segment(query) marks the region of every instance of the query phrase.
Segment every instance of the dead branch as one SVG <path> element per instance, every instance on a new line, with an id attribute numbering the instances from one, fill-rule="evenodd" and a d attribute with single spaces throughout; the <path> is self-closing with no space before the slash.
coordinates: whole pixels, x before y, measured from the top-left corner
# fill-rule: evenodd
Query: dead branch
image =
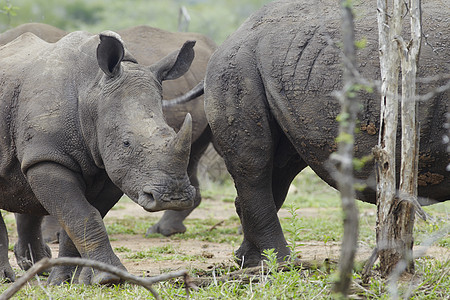
<path id="1" fill-rule="evenodd" d="M 212 231 L 223 224 L 225 221 L 223 220 L 217 223 L 208 230 L 208 232 L 211 232 Z"/>
<path id="2" fill-rule="evenodd" d="M 122 269 L 97 261 L 87 259 L 71 257 L 62 257 L 53 259 L 45 258 L 39 261 L 35 264 L 21 277 L 17 279 L 15 283 L 10 286 L 4 293 L 0 295 L 0 300 L 5 300 L 10 298 L 17 292 L 31 279 L 37 274 L 54 266 L 67 266 L 76 265 L 85 267 L 89 267 L 118 276 L 120 278 L 125 281 L 142 286 L 151 292 L 156 299 L 161 299 L 160 295 L 150 286 L 156 283 L 178 277 L 183 276 L 186 283 L 186 288 L 190 287 L 187 270 L 164 274 L 148 278 L 144 278 L 133 275 Z"/>
<path id="3" fill-rule="evenodd" d="M 265 263 L 261 266 L 253 267 L 242 269 L 232 272 L 231 272 L 219 277 L 216 276 L 212 277 L 199 277 L 197 278 L 191 277 L 189 281 L 197 286 L 202 287 L 207 286 L 214 282 L 239 281 L 243 283 L 248 283 L 251 281 L 255 282 L 259 280 L 259 276 L 269 273 L 269 269 Z M 277 271 L 281 272 L 289 270 L 293 268 L 301 270 L 317 269 L 324 268 L 331 263 L 328 261 L 321 263 L 322 262 L 312 261 L 314 262 L 296 260 L 294 263 L 287 263 L 279 264 Z M 334 261 L 333 264 L 337 264 Z"/>

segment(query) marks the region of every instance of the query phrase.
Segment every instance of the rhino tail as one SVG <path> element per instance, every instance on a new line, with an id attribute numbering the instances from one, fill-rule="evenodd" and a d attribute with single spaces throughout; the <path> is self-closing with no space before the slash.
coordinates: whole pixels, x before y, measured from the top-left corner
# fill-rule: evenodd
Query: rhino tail
<path id="1" fill-rule="evenodd" d="M 204 94 L 204 80 L 201 80 L 195 87 L 186 93 L 180 96 L 173 99 L 165 100 L 163 102 L 163 107 L 170 107 L 186 103 Z"/>

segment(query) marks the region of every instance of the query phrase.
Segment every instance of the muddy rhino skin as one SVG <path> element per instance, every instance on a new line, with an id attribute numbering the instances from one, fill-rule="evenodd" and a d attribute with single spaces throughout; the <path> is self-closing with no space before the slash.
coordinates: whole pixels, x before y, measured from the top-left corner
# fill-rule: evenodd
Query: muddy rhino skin
<path id="1" fill-rule="evenodd" d="M 245 23 L 222 44 L 212 56 L 208 65 L 205 84 L 205 110 L 217 149 L 224 158 L 227 168 L 234 180 L 237 191 L 236 208 L 243 227 L 244 239 L 236 254 L 237 259 L 245 266 L 256 266 L 261 259 L 264 249 L 276 249 L 280 260 L 289 254 L 277 214 L 285 199 L 291 181 L 301 170 L 308 166 L 325 181 L 332 186 L 337 187 L 325 164 L 332 152 L 336 151 L 335 139 L 338 131 L 337 116 L 341 108 L 331 92 L 342 88 L 342 75 L 339 50 L 340 38 L 340 10 L 338 2 L 329 0 L 286 1 L 282 0 L 270 3 L 249 17 Z M 419 175 L 419 200 L 423 205 L 450 199 L 450 173 L 446 168 L 449 164 L 449 155 L 442 141 L 443 136 L 448 133 L 444 127 L 445 115 L 449 110 L 449 90 L 419 105 L 421 127 Z M 423 43 L 420 57 L 419 78 L 450 74 L 450 68 L 450 11 L 440 5 L 440 1 L 428 1 L 423 4 L 423 31 L 432 47 Z M 378 51 L 376 10 L 374 1 L 359 1 L 355 6 L 356 40 L 367 39 L 367 47 L 358 51 L 358 69 L 366 79 L 375 80 L 380 79 Z M 371 153 L 378 140 L 380 95 L 374 93 L 360 93 L 361 111 L 359 115 L 360 129 L 355 138 L 355 157 L 362 157 Z M 375 203 L 373 161 L 355 175 L 369 186 L 357 195 L 360 200 Z M 418 85 L 418 94 L 425 94 L 446 83 L 442 80 Z"/>

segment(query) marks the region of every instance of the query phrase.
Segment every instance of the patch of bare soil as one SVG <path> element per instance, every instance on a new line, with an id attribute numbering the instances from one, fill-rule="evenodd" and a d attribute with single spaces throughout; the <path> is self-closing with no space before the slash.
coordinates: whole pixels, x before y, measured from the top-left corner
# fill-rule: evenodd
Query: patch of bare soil
<path id="1" fill-rule="evenodd" d="M 152 247 L 159 247 L 171 244 L 176 249 L 186 255 L 191 255 L 205 258 L 200 261 L 182 261 L 174 259 L 167 261 L 161 261 L 143 260 L 135 261 L 125 258 L 128 253 L 118 253 L 122 261 L 130 272 L 136 275 L 156 275 L 169 270 L 191 269 L 191 268 L 208 270 L 216 266 L 236 266 L 232 258 L 233 252 L 239 245 L 232 245 L 225 243 L 219 243 L 201 242 L 197 240 L 175 240 L 163 237 L 157 238 L 146 238 L 142 235 L 125 235 L 113 236 L 113 248 L 124 246 L 129 248 L 133 251 L 142 251 Z M 301 260 L 310 261 L 323 261 L 326 259 L 333 261 L 338 261 L 340 253 L 340 243 L 336 242 L 329 242 L 312 241 L 308 242 L 303 242 L 297 248 L 301 256 Z M 189 218 L 200 219 L 213 218 L 219 221 L 228 219 L 232 216 L 236 215 L 233 204 L 225 205 L 222 201 L 206 199 L 205 207 L 200 207 L 193 211 Z M 130 202 L 122 204 L 121 209 L 113 210 L 105 218 L 120 218 L 128 215 L 145 217 L 149 214 L 137 205 Z M 448 249 L 440 247 L 432 247 L 427 250 L 427 255 L 442 259 L 448 258 L 450 254 Z M 302 216 L 306 216 L 311 217 L 315 215 L 322 215 L 330 212 L 325 208 L 308 208 L 297 211 Z M 373 250 L 366 245 L 360 244 L 357 252 L 356 261 L 362 261 L 367 260 Z M 279 213 L 280 218 L 285 217 L 289 217 L 290 213 L 286 210 L 282 209 Z M 162 216 L 162 212 L 152 213 L 152 216 Z M 416 248 L 417 251 L 422 249 Z"/>
<path id="2" fill-rule="evenodd" d="M 130 273 L 139 276 L 152 276 L 167 272 L 185 269 L 189 270 L 196 269 L 208 270 L 217 266 L 223 268 L 236 266 L 233 260 L 233 252 L 239 245 L 233 245 L 226 243 L 216 243 L 191 240 L 167 238 L 163 236 L 151 238 L 145 238 L 145 232 L 139 235 L 123 234 L 110 236 L 112 247 Z M 326 259 L 337 262 L 340 254 L 340 244 L 336 242 L 327 242 L 312 241 L 308 242 L 302 242 L 298 249 L 301 261 L 313 261 L 322 262 Z M 227 203 L 217 200 L 206 199 L 204 204 L 192 213 L 188 218 L 201 219 L 213 218 L 219 221 L 228 219 L 236 214 L 232 203 Z M 135 203 L 128 201 L 120 201 L 117 208 L 109 212 L 104 221 L 125 218 L 129 216 L 138 217 L 161 217 L 164 212 L 148 213 Z M 173 255 L 170 260 L 137 259 L 130 259 L 130 254 L 148 250 L 151 247 L 161 247 L 171 245 L 175 252 L 182 255 Z M 434 246 L 427 250 L 426 255 L 443 260 L 448 260 L 450 254 L 448 249 Z M 366 245 L 360 243 L 356 258 L 357 261 L 364 261 L 370 257 L 372 249 Z M 327 209 L 321 208 L 300 209 L 297 213 L 302 216 L 322 215 L 328 213 Z M 50 244 L 53 257 L 57 257 L 58 244 Z M 18 269 L 13 253 L 10 250 L 10 261 L 14 269 Z M 282 209 L 279 214 L 280 218 L 290 216 L 289 212 Z M 194 261 L 188 261 L 181 259 L 186 256 L 197 257 Z M 119 248 L 126 248 L 132 251 L 119 252 Z M 16 235 L 10 239 L 11 244 L 15 242 Z M 416 247 L 415 251 L 422 250 Z"/>
<path id="3" fill-rule="evenodd" d="M 154 238 L 146 238 L 142 232 L 142 235 L 111 235 L 111 243 L 113 248 L 127 247 L 133 252 L 145 251 L 152 247 L 162 247 L 170 245 L 179 253 L 183 256 L 200 257 L 195 261 L 185 261 L 172 258 L 171 260 L 140 260 L 127 259 L 128 253 L 116 253 L 130 273 L 137 275 L 153 276 L 170 271 L 200 269 L 205 270 L 213 268 L 215 266 L 234 266 L 233 257 L 233 245 L 226 243 L 216 243 L 194 240 L 176 239 L 176 240 L 162 236 Z M 233 204 L 224 205 L 224 202 L 205 199 L 204 202 L 207 202 L 205 206 L 201 206 L 192 212 L 188 218 L 197 219 L 202 219 L 211 218 L 216 219 L 219 221 L 226 220 L 231 216 L 235 215 L 234 206 Z M 147 212 L 135 203 L 130 202 L 120 203 L 120 209 L 110 211 L 105 218 L 106 222 L 108 218 L 115 219 L 119 219 L 127 216 L 142 217 L 146 217 L 150 216 L 159 219 L 163 214 L 163 212 L 151 213 Z M 189 232 L 189 225 L 187 229 Z"/>

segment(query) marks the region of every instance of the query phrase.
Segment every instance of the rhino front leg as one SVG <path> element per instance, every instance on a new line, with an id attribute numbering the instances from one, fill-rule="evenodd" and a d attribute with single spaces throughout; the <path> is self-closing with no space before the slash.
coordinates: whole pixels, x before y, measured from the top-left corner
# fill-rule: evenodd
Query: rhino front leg
<path id="1" fill-rule="evenodd" d="M 27 270 L 36 262 L 46 257 L 51 257 L 51 251 L 44 241 L 41 230 L 41 223 L 44 216 L 40 216 L 21 214 L 16 213 L 15 215 L 17 227 L 18 240 L 14 247 L 14 252 L 17 262 L 21 269 Z M 42 273 L 48 272 L 47 270 Z"/>
<path id="2" fill-rule="evenodd" d="M 11 281 L 11 282 L 15 281 L 15 274 L 9 262 L 8 255 L 8 250 L 9 242 L 7 230 L 2 216 L 0 212 L 0 281 L 2 282 L 7 281 Z"/>
<path id="3" fill-rule="evenodd" d="M 59 266 L 54 268 L 48 281 L 54 285 L 58 285 L 62 283 L 71 281 L 77 283 L 75 282 L 87 283 L 91 282 L 92 278 L 96 276 L 92 269 L 88 268 L 83 268 L 81 269 L 76 266 Z M 93 202 L 96 208 L 99 212 L 102 218 L 106 215 L 106 214 L 119 200 L 123 193 L 120 189 L 118 189 L 108 178 L 100 193 Z M 65 231 L 61 230 L 59 233 L 59 257 L 80 257 L 80 254 L 72 241 Z M 110 277 L 113 279 L 116 277 Z"/>
<path id="4" fill-rule="evenodd" d="M 78 274 L 75 274 L 78 267 L 74 265 L 72 266 L 55 266 L 52 271 L 48 279 L 48 284 L 55 285 L 59 285 L 68 282 L 73 281 L 75 284 L 78 280 Z M 58 257 L 81 257 L 77 249 L 70 238 L 64 230 L 60 230 L 59 235 L 59 250 Z"/>
<path id="5" fill-rule="evenodd" d="M 95 260 L 121 268 L 125 269 L 118 258 L 114 253 L 110 244 L 102 218 L 98 210 L 89 203 L 85 197 L 85 185 L 80 175 L 71 171 L 65 167 L 55 163 L 44 162 L 31 167 L 27 172 L 27 177 L 31 187 L 36 196 L 47 211 L 56 217 L 73 243 L 82 258 Z M 108 284 L 121 282 L 119 278 L 104 272 L 94 271 L 94 276 L 90 279 L 90 283 Z M 51 273 L 51 279 L 50 284 L 60 284 Z M 64 252 L 59 255 L 64 256 Z"/>

